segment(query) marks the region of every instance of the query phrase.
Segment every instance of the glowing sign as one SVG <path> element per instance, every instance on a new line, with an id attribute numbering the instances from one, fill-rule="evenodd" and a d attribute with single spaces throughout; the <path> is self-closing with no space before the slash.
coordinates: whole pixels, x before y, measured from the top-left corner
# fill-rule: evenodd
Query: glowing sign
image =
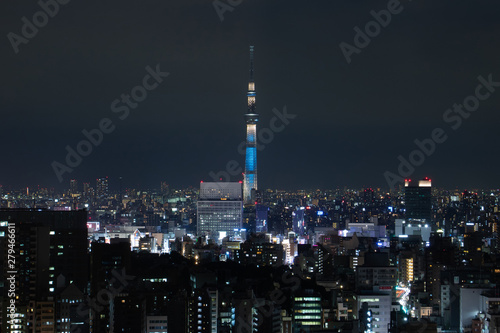
<path id="1" fill-rule="evenodd" d="M 90 221 L 88 222 L 87 223 L 87 228 L 93 231 L 94 232 L 99 231 L 100 229 L 100 222 L 94 222 Z"/>

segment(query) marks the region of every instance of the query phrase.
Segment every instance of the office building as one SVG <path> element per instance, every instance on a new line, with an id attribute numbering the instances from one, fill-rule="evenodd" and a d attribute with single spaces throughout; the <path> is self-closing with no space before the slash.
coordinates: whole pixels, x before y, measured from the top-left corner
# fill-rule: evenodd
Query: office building
<path id="1" fill-rule="evenodd" d="M 389 257 L 387 253 L 375 252 L 365 253 L 364 264 L 357 267 L 357 289 L 360 291 L 376 292 L 391 295 L 396 285 L 398 276 L 397 271 L 397 267 L 390 266 L 389 261 Z"/>
<path id="2" fill-rule="evenodd" d="M 78 193 L 78 181 L 76 179 L 72 179 L 71 181 L 70 179 L 70 194 L 73 195 L 77 195 Z"/>
<path id="3" fill-rule="evenodd" d="M 308 332 L 312 330 L 321 328 L 322 322 L 322 308 L 320 295 L 312 290 L 304 290 L 304 291 L 296 295 L 293 300 L 293 319 L 295 330 L 295 332 Z"/>
<path id="4" fill-rule="evenodd" d="M 413 181 L 410 179 L 405 180 L 405 195 L 406 215 L 406 219 L 410 221 L 414 220 L 418 220 L 429 223 L 431 222 L 431 205 L 432 207 L 431 198 L 431 180 L 427 177 L 422 180 L 417 181 Z"/>
<path id="5" fill-rule="evenodd" d="M 168 317 L 166 316 L 147 316 L 145 320 L 145 328 L 144 332 L 147 333 L 167 333 L 168 331 L 167 325 L 168 323 Z"/>
<path id="6" fill-rule="evenodd" d="M 377 333 L 385 333 L 389 332 L 391 320 L 391 309 L 392 299 L 391 295 L 387 295 L 365 292 L 357 296 L 358 302 L 360 325 L 361 331 Z"/>
<path id="7" fill-rule="evenodd" d="M 264 266 L 279 266 L 283 265 L 284 255 L 283 245 L 279 244 L 265 243 L 255 243 L 248 241 L 242 244 L 241 243 L 241 248 L 237 250 L 234 250 L 234 258 L 235 262 L 246 265 L 256 265 L 257 267 Z"/>
<path id="8" fill-rule="evenodd" d="M 30 325 L 37 325 L 45 331 L 56 331 L 56 323 L 61 319 L 61 314 L 56 306 L 62 292 L 71 285 L 82 293 L 86 290 L 89 279 L 88 271 L 86 211 L 53 211 L 37 209 L 0 209 L 0 261 L 3 267 L 1 271 L 2 281 L 6 281 L 6 277 L 10 275 L 9 271 L 16 271 L 16 286 L 15 291 L 17 312 L 19 320 L 20 332 L 28 330 Z M 7 264 L 9 242 L 7 237 L 9 228 L 15 228 L 15 241 L 13 249 L 15 261 L 10 268 Z M 7 331 L 7 302 L 3 302 L 2 309 L 2 331 Z M 8 284 L 3 284 L 0 288 L 4 300 L 8 300 Z M 72 322 L 75 318 L 66 318 L 67 326 L 72 328 Z"/>
<path id="9" fill-rule="evenodd" d="M 423 242 L 427 244 L 429 241 L 431 233 L 431 228 L 427 221 L 411 220 L 407 221 L 403 219 L 395 219 L 395 235 L 401 238 L 407 238 L 410 236 L 420 236 Z"/>
<path id="10" fill-rule="evenodd" d="M 200 193 L 199 200 L 197 204 L 197 215 L 198 219 L 197 226 L 197 234 L 200 236 L 204 235 L 209 236 L 214 239 L 221 239 L 227 236 L 233 237 L 236 231 L 239 231 L 242 227 L 243 213 L 242 190 L 242 184 L 238 182 L 202 182 L 200 185 Z"/>
<path id="11" fill-rule="evenodd" d="M 305 226 L 305 212 L 304 207 L 297 207 L 297 209 L 296 210 L 292 212 L 292 216 L 293 232 L 300 236 L 304 235 L 306 227 Z"/>
<path id="12" fill-rule="evenodd" d="M 268 216 L 269 208 L 266 206 L 261 204 L 257 204 L 256 207 L 255 211 L 256 215 L 256 231 L 257 233 L 262 232 L 267 232 L 268 228 Z"/>
<path id="13" fill-rule="evenodd" d="M 108 195 L 109 193 L 109 186 L 108 177 L 104 177 L 106 178 L 101 178 L 96 180 L 96 193 L 98 197 L 104 197 Z"/>

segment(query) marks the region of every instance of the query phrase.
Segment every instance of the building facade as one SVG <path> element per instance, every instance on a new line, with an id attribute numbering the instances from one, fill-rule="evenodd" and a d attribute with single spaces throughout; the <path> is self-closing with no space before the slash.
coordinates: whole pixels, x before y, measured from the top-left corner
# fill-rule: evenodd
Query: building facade
<path id="1" fill-rule="evenodd" d="M 219 239 L 228 236 L 233 237 L 235 232 L 240 230 L 242 226 L 243 214 L 242 189 L 242 184 L 238 182 L 202 182 L 200 185 L 200 196 L 197 205 L 197 214 L 198 218 L 197 225 L 197 234 L 200 236 L 204 235 Z"/>

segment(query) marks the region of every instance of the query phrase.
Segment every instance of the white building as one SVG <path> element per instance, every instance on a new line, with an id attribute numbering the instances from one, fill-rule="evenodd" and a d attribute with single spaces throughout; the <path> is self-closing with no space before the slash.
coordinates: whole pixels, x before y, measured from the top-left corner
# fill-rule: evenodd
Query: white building
<path id="1" fill-rule="evenodd" d="M 168 321 L 167 316 L 147 316 L 145 322 L 146 327 L 144 332 L 149 333 L 168 333 L 167 326 Z"/>
<path id="2" fill-rule="evenodd" d="M 429 240 L 431 232 L 431 228 L 430 225 L 425 223 L 425 221 L 420 223 L 414 220 L 414 221 L 410 223 L 403 219 L 395 219 L 395 235 L 399 237 L 411 236 L 412 235 L 417 235 L 421 236 L 423 242 L 427 243 Z"/>
<path id="3" fill-rule="evenodd" d="M 239 231 L 242 227 L 243 213 L 242 190 L 242 184 L 238 182 L 202 182 L 200 185 L 200 196 L 197 205 L 197 214 L 198 218 L 197 227 L 197 232 L 198 236 L 205 235 L 218 239 L 220 235 L 226 235 L 231 237 L 235 235 L 235 230 Z"/>
<path id="4" fill-rule="evenodd" d="M 355 233 L 359 237 L 363 237 L 382 238 L 386 237 L 386 225 L 377 225 L 371 222 L 353 223 L 348 222 L 347 225 L 347 229 L 338 231 L 340 237 L 352 237 Z"/>
<path id="5" fill-rule="evenodd" d="M 472 321 L 478 314 L 483 306 L 485 307 L 484 300 L 480 295 L 490 290 L 483 288 L 460 288 L 460 326 L 463 332 L 465 328 L 471 327 Z"/>
<path id="6" fill-rule="evenodd" d="M 362 309 L 363 303 L 367 303 L 368 309 L 371 318 L 370 322 L 370 326 L 371 332 L 376 333 L 387 333 L 389 328 L 391 311 L 392 299 L 392 295 L 358 295 L 358 309 Z"/>

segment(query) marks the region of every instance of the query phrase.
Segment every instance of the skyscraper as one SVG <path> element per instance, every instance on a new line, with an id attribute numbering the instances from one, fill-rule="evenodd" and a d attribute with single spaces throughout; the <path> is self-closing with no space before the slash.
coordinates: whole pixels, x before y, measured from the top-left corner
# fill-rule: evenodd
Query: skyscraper
<path id="1" fill-rule="evenodd" d="M 90 183 L 86 182 L 87 183 L 83 183 L 83 196 L 87 197 L 90 196 Z"/>
<path id="2" fill-rule="evenodd" d="M 248 101 L 248 108 L 245 117 L 247 126 L 246 147 L 246 154 L 243 191 L 243 200 L 245 204 L 249 204 L 253 203 L 252 193 L 252 189 L 258 190 L 257 173 L 257 124 L 259 115 L 256 111 L 256 95 L 254 77 L 253 58 L 254 46 L 250 46 L 250 78 L 249 80 L 247 97 Z"/>
<path id="3" fill-rule="evenodd" d="M 241 229 L 242 225 L 243 210 L 242 201 L 242 192 L 241 183 L 237 182 L 211 182 L 203 183 L 200 184 L 200 193 L 199 200 L 197 204 L 197 214 L 198 218 L 197 225 L 197 232 L 199 236 L 204 235 L 209 235 L 213 238 L 220 237 L 225 235 L 229 236 L 233 236 L 236 229 Z"/>
<path id="4" fill-rule="evenodd" d="M 406 220 L 420 220 L 423 222 L 431 223 L 431 180 L 427 177 L 422 180 L 417 181 L 419 182 L 408 180 L 410 179 L 405 180 L 405 194 L 406 216 Z"/>
<path id="5" fill-rule="evenodd" d="M 266 206 L 261 204 L 257 204 L 259 205 L 256 205 L 256 232 L 267 232 L 268 230 L 268 216 L 269 208 Z"/>
<path id="6" fill-rule="evenodd" d="M 55 306 L 62 301 L 61 293 L 70 287 L 80 292 L 84 292 L 88 286 L 87 224 L 87 212 L 83 210 L 73 211 L 57 211 L 26 209 L 0 209 L 0 263 L 6 263 L 1 268 L 2 281 L 7 281 L 6 277 L 11 276 L 9 271 L 16 271 L 15 301 L 17 310 L 20 316 L 18 324 L 23 327 L 19 332 L 27 332 L 30 325 L 38 328 L 42 331 L 63 331 L 60 325 L 73 328 L 80 327 L 79 323 L 75 322 L 76 317 L 69 318 L 65 317 L 63 325 L 60 309 Z M 8 319 L 7 302 L 4 302 L 1 307 L 2 319 L 2 332 L 7 332 L 6 325 Z M 15 228 L 15 243 L 10 243 L 7 238 L 8 228 Z M 0 288 L 3 298 L 7 300 L 8 291 L 7 284 L 3 284 Z M 6 264 L 13 256 L 16 260 L 10 260 L 14 264 L 8 268 Z M 7 249 L 13 250 L 8 253 Z M 11 252 L 15 253 L 8 256 Z"/>
<path id="7" fill-rule="evenodd" d="M 109 186 L 108 185 L 108 177 L 104 177 L 106 178 L 101 178 L 96 180 L 96 193 L 98 197 L 103 197 L 108 195 Z"/>
<path id="8" fill-rule="evenodd" d="M 75 195 L 78 194 L 78 183 L 76 179 L 71 179 L 70 182 L 70 193 L 71 195 Z"/>

